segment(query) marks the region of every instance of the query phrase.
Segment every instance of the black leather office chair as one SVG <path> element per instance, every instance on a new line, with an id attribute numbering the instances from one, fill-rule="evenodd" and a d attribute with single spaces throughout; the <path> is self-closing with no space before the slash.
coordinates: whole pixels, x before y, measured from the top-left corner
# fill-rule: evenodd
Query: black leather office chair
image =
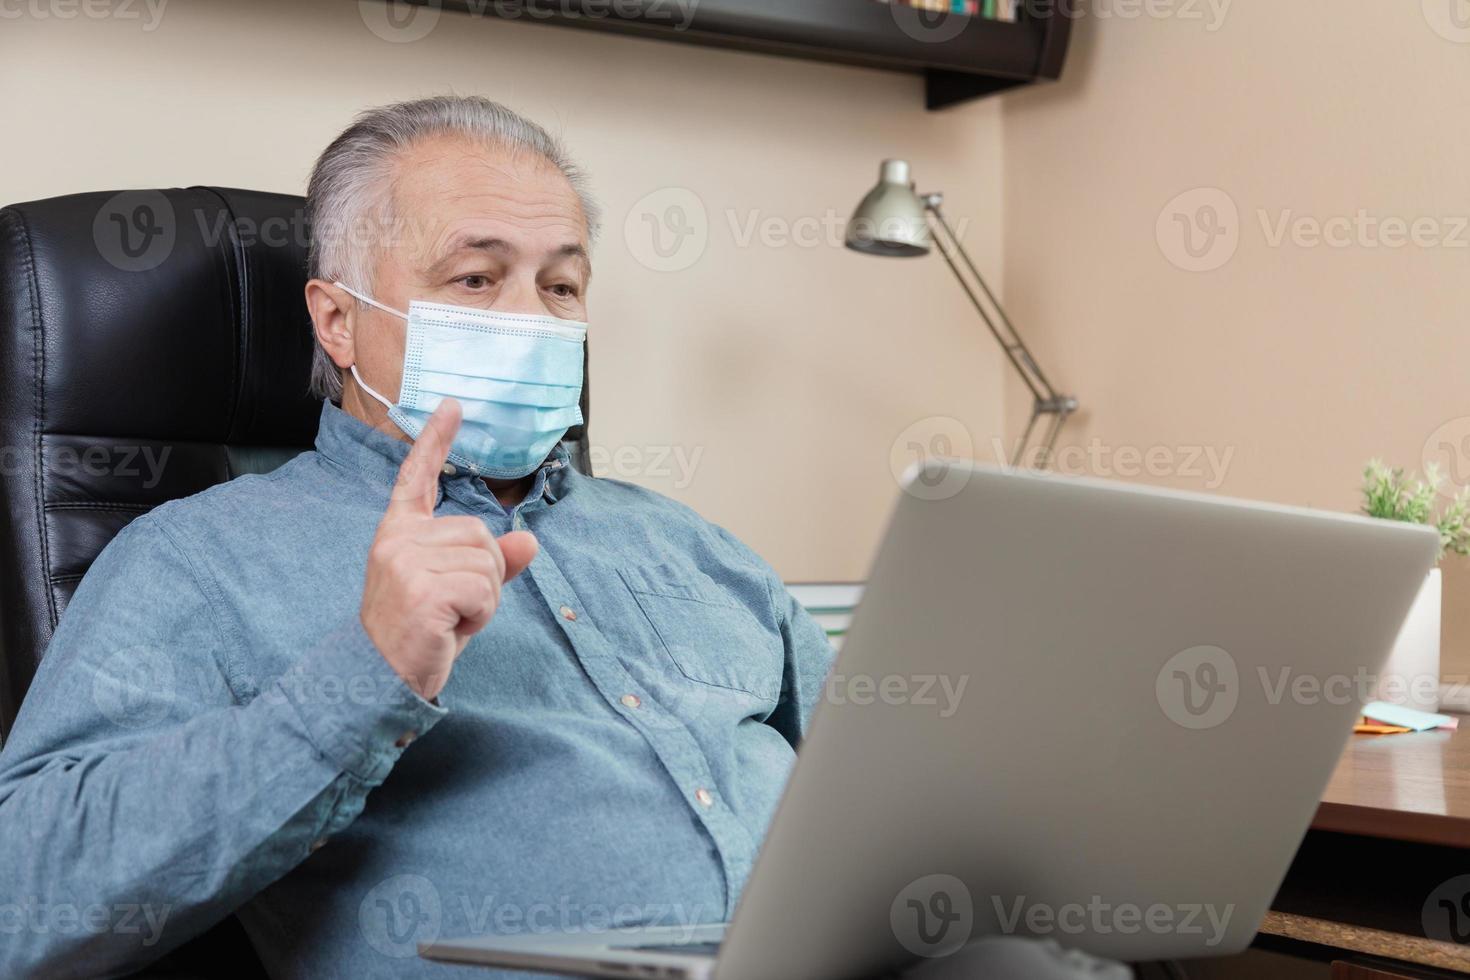
<path id="1" fill-rule="evenodd" d="M 301 197 L 222 188 L 197 187 L 170 190 L 85 193 L 20 204 L 0 210 L 0 702 L 0 739 L 6 736 L 59 618 L 93 560 L 123 526 L 156 505 L 246 473 L 270 470 L 312 445 L 321 406 L 306 394 L 312 342 L 303 300 L 308 235 Z M 234 916 L 149 970 L 151 976 L 260 976 L 262 969 Z M 565 436 L 575 464 L 587 471 L 586 425 Z M 590 412 L 586 385 L 581 407 Z"/>

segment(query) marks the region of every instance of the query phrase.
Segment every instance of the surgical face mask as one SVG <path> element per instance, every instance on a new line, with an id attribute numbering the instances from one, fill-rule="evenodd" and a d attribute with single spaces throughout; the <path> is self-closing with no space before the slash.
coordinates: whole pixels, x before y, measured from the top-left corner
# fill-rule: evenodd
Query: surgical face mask
<path id="1" fill-rule="evenodd" d="M 360 388 L 387 408 L 389 419 L 411 438 L 417 439 L 435 408 L 448 396 L 457 399 L 463 408 L 463 421 L 448 454 L 449 461 L 481 477 L 520 478 L 532 473 L 541 464 L 569 428 L 583 421 L 580 405 L 586 324 L 547 316 L 514 314 L 412 300 L 407 314 L 385 306 L 337 281 L 336 285 L 363 302 L 408 321 L 401 387 L 397 403 L 391 403 L 362 380 L 355 364 L 350 369 Z"/>

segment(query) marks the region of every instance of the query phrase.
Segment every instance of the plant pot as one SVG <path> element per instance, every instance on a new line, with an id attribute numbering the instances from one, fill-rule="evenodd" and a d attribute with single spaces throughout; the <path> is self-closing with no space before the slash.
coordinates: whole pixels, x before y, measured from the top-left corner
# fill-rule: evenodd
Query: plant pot
<path id="1" fill-rule="evenodd" d="M 1378 700 L 1436 713 L 1440 706 L 1440 638 L 1442 581 L 1440 568 L 1435 568 L 1429 573 L 1400 630 L 1387 663 L 1373 686 L 1372 700 Z"/>

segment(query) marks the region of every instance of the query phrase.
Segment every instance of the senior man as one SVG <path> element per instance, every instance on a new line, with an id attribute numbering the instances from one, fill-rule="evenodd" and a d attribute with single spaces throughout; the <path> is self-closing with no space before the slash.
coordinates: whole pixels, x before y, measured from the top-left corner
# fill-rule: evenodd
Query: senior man
<path id="1" fill-rule="evenodd" d="M 318 345 L 313 385 L 324 400 L 316 448 L 266 476 L 248 476 L 159 508 L 129 525 L 97 559 L 62 620 L 0 759 L 0 903 L 17 903 L 23 927 L 0 934 L 0 976 L 112 974 L 141 966 L 234 912 L 274 977 L 466 975 L 415 957 L 415 942 L 442 935 L 724 921 L 734 909 L 831 659 L 826 638 L 757 555 L 686 508 L 638 487 L 577 474 L 557 439 L 576 420 L 594 213 L 577 172 L 542 128 L 483 98 L 435 98 L 368 111 L 325 150 L 307 191 L 314 236 L 306 298 Z"/>

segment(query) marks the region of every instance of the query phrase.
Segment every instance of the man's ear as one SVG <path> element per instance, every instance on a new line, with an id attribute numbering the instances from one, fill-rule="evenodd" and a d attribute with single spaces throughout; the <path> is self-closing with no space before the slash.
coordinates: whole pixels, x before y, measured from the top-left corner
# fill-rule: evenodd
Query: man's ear
<path id="1" fill-rule="evenodd" d="M 305 286 L 305 301 L 314 326 L 314 332 L 318 342 L 339 368 L 346 370 L 355 363 L 355 346 L 351 327 L 347 319 L 352 297 L 345 291 L 321 279 L 311 279 Z"/>

